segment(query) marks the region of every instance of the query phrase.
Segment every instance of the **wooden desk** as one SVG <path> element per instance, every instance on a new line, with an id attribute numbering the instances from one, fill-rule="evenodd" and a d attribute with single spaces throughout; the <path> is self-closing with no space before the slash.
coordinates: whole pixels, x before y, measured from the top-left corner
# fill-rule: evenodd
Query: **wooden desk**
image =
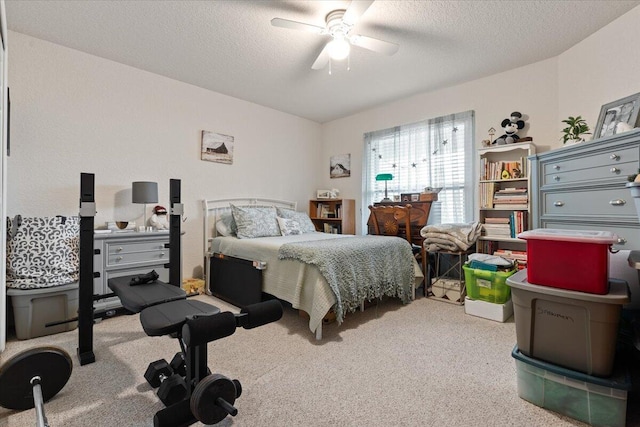
<path id="1" fill-rule="evenodd" d="M 421 229 L 427 224 L 432 203 L 432 201 L 415 201 L 413 202 L 383 202 L 374 203 L 374 206 L 391 206 L 398 205 L 403 206 L 411 203 L 410 219 L 411 221 L 411 234 L 412 242 L 417 245 L 422 246 L 424 238 L 420 234 Z M 373 225 L 373 220 L 370 213 L 367 223 L 368 229 L 368 234 L 376 234 Z M 401 236 L 406 236 L 406 232 L 403 225 L 400 225 L 400 232 Z"/>

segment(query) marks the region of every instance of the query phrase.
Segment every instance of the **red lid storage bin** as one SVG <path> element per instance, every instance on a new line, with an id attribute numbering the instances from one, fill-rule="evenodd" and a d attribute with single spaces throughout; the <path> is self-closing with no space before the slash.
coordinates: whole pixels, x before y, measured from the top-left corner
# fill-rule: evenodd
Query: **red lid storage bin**
<path id="1" fill-rule="evenodd" d="M 527 240 L 527 282 L 534 284 L 603 295 L 609 292 L 608 277 L 609 251 L 612 244 L 617 242 L 618 236 L 610 232 L 554 229 L 536 229 L 519 233 L 518 238 Z"/>

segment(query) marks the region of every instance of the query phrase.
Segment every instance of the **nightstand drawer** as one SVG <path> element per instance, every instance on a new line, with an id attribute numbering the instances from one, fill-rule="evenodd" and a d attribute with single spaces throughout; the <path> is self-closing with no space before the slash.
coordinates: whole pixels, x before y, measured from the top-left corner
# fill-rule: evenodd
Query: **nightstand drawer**
<path id="1" fill-rule="evenodd" d="M 640 159 L 640 155 L 638 147 L 631 147 L 622 149 L 608 151 L 582 157 L 576 157 L 568 159 L 561 159 L 549 161 L 543 165 L 543 173 L 545 176 L 557 173 L 561 173 L 573 171 L 585 171 L 584 176 L 591 177 L 591 169 L 602 167 L 608 168 L 617 166 L 624 163 L 633 163 L 637 164 Z"/>
<path id="2" fill-rule="evenodd" d="M 140 252 L 159 251 L 164 251 L 165 241 L 159 239 L 154 241 L 134 242 L 107 242 L 106 245 L 108 255 L 119 254 L 124 254 Z"/>
<path id="3" fill-rule="evenodd" d="M 584 189 L 580 190 L 575 189 L 564 191 L 551 191 L 541 192 L 542 200 L 541 199 L 543 216 L 572 216 L 576 218 L 597 218 L 603 220 L 621 218 L 633 219 L 637 217 L 634 202 L 628 189 L 623 187 L 621 188 Z"/>

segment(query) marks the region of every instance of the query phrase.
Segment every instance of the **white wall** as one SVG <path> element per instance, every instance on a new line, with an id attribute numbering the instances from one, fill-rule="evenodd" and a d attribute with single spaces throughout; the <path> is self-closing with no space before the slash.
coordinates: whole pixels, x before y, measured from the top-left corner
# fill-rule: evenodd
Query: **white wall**
<path id="1" fill-rule="evenodd" d="M 428 93 L 421 94 L 377 108 L 323 124 L 323 149 L 321 159 L 326 159 L 327 166 L 331 156 L 336 154 L 351 153 L 351 178 L 329 179 L 328 168 L 320 169 L 320 187 L 340 189 L 343 197 L 357 199 L 357 210 L 361 209 L 362 185 L 363 133 L 457 112 L 475 110 L 476 145 L 480 146 L 482 139 L 489 139 L 487 132 L 491 126 L 498 131 L 494 138 L 501 134 L 500 122 L 514 111 L 519 111 L 527 117 L 527 127 L 517 135 L 533 137 L 533 142 L 543 151 L 558 142 L 559 136 L 552 125 L 557 118 L 557 59 L 554 58 L 463 84 Z M 358 221 L 358 234 L 362 229 L 362 221 Z"/>
<path id="2" fill-rule="evenodd" d="M 321 161 L 328 165 L 331 155 L 351 153 L 351 178 L 329 179 L 328 167 L 322 167 L 318 178 L 319 188 L 339 188 L 343 197 L 357 199 L 357 209 L 361 211 L 362 187 L 363 133 L 471 109 L 476 111 L 476 146 L 480 146 L 481 140 L 488 139 L 487 130 L 492 126 L 500 133 L 500 122 L 513 111 L 519 111 L 528 116 L 525 132 L 519 132 L 519 136 L 531 136 L 539 153 L 563 145 L 560 139 L 561 121 L 571 115 L 582 115 L 594 130 L 601 105 L 640 91 L 640 58 L 636 42 L 640 37 L 640 7 L 637 7 L 557 57 L 491 76 L 433 92 L 419 94 L 399 101 L 323 124 Z M 358 232 L 362 231 L 362 222 L 358 216 Z"/>
<path id="3" fill-rule="evenodd" d="M 8 160 L 8 215 L 20 214 L 24 216 L 78 215 L 80 172 L 96 173 L 97 226 L 118 219 L 142 221 L 143 206 L 130 204 L 131 181 L 143 180 L 156 181 L 159 185 L 159 204 L 169 208 L 169 178 L 182 180 L 182 199 L 187 219 L 183 226 L 183 276 L 199 275 L 203 259 L 201 199 L 237 196 L 262 196 L 297 201 L 303 210 L 315 192 L 321 129 L 318 123 L 163 77 L 14 32 L 9 32 L 9 41 L 13 53 L 9 66 L 11 86 L 11 155 Z M 200 135 L 202 129 L 235 136 L 234 163 L 229 165 L 200 160 Z"/>
<path id="4" fill-rule="evenodd" d="M 601 106 L 640 91 L 640 50 L 637 45 L 640 35 L 640 7 L 636 7 L 599 31 L 576 45 L 559 56 L 559 121 L 569 116 L 582 115 L 594 130 Z M 559 122 L 556 129 L 561 130 Z"/>

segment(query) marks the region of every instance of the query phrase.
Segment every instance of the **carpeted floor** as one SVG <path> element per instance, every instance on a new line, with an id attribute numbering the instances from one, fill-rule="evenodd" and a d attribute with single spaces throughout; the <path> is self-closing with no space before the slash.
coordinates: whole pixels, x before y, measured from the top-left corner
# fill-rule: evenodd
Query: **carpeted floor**
<path id="1" fill-rule="evenodd" d="M 395 300 L 385 300 L 360 312 L 349 314 L 342 325 L 325 325 L 323 341 L 316 342 L 303 317 L 289 307 L 281 321 L 251 330 L 238 329 L 233 336 L 209 344 L 209 366 L 212 371 L 241 381 L 244 394 L 235 402 L 240 413 L 217 424 L 223 426 L 495 426 L 581 426 L 585 424 L 535 406 L 518 397 L 515 364 L 510 354 L 516 341 L 513 317 L 505 324 L 466 315 L 463 307 L 421 297 L 405 306 Z M 151 426 L 154 413 L 163 407 L 143 376 L 149 362 L 161 358 L 171 359 L 178 348 L 177 340 L 166 337 L 153 338 L 145 335 L 135 315 L 117 317 L 99 322 L 94 329 L 96 363 L 80 366 L 76 358 L 77 331 L 23 341 L 11 340 L 1 355 L 2 361 L 22 350 L 41 345 L 57 345 L 73 356 L 74 370 L 66 387 L 45 405 L 50 426 Z M 0 409 L 0 426 L 25 426 L 35 424 L 34 410 L 17 412 Z M 197 298 L 236 312 L 233 307 L 206 295 Z M 639 419 L 628 418 L 628 425 L 640 425 Z"/>

